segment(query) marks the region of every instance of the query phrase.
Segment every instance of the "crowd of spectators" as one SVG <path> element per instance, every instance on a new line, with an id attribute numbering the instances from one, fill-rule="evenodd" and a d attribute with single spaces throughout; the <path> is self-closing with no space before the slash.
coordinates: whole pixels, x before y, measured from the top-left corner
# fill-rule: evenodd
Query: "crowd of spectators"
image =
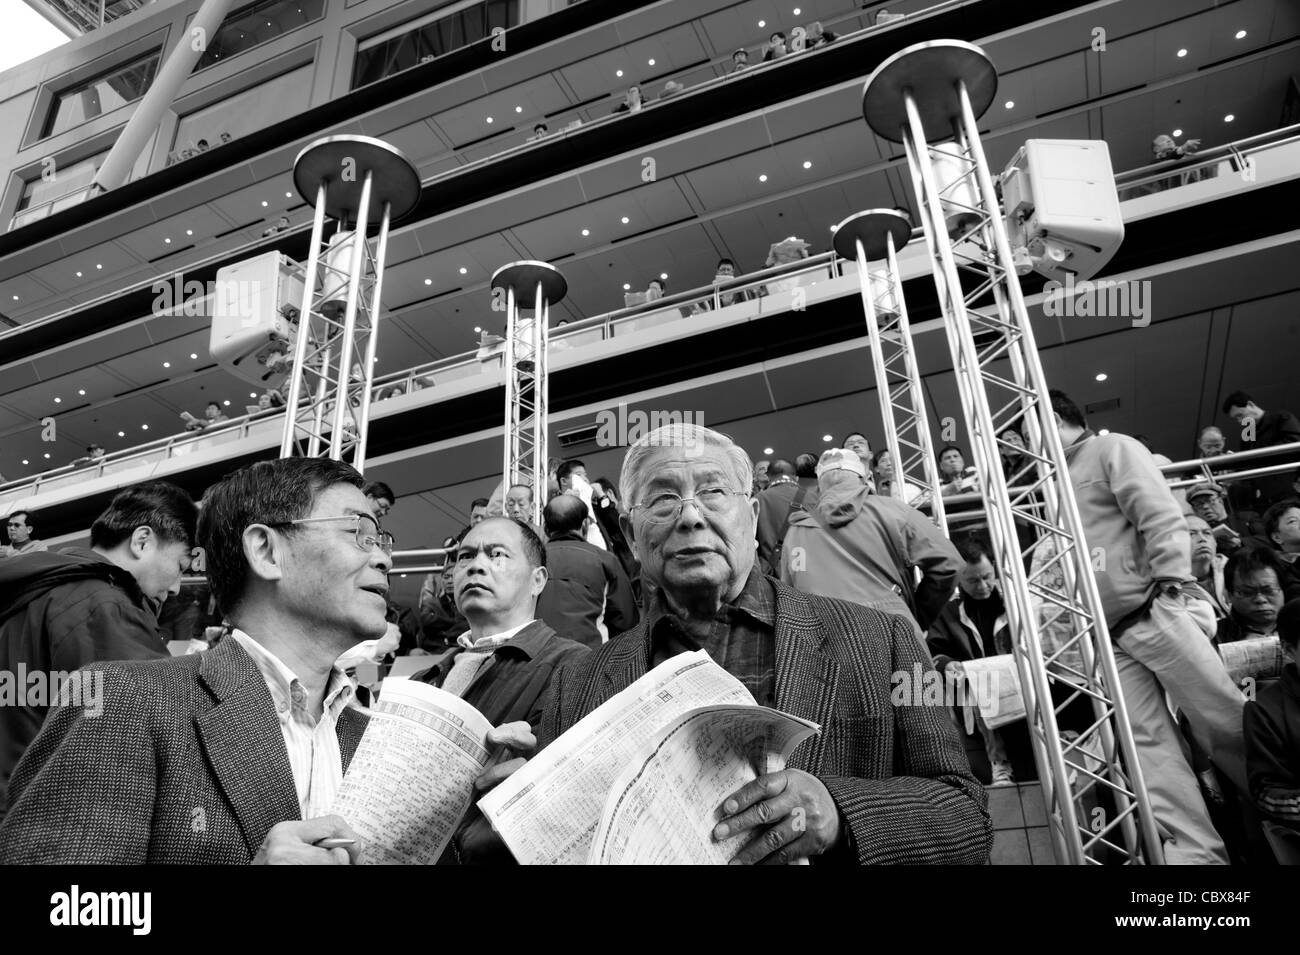
<path id="1" fill-rule="evenodd" d="M 349 656 L 358 699 L 367 700 L 376 682 L 362 677 L 406 658 L 405 672 L 465 698 L 497 723 L 543 721 L 549 683 L 562 668 L 581 669 L 636 632 L 709 634 L 686 623 L 692 610 L 671 593 L 675 578 L 747 549 L 748 583 L 727 597 L 732 633 L 747 634 L 793 593 L 867 609 L 893 628 L 894 650 L 931 663 L 945 685 L 970 691 L 944 697 L 945 721 L 973 779 L 995 786 L 1032 779 L 1038 771 L 1025 719 L 996 723 L 977 699 L 975 671 L 1011 658 L 1019 641 L 993 546 L 985 532 L 955 525 L 949 540 L 929 517 L 930 491 L 901 489 L 889 455 L 856 430 L 826 452 L 756 462 L 717 433 L 698 430 L 718 446 L 718 471 L 702 470 L 677 492 L 675 464 L 651 485 L 628 479 L 663 450 L 640 441 L 627 455 L 620 481 L 589 477 L 583 460 L 551 460 L 544 502 L 525 484 L 504 486 L 472 502 L 465 527 L 443 541 L 444 567 L 425 578 L 417 606 L 401 606 L 383 585 L 383 631 Z M 1300 835 L 1300 753 L 1294 749 L 1297 689 L 1294 659 L 1300 621 L 1300 474 L 1234 476 L 1259 459 L 1228 469 L 1224 429 L 1206 427 L 1197 436 L 1197 450 L 1214 456 L 1214 479 L 1195 482 L 1180 501 L 1147 445 L 1133 436 L 1093 431 L 1077 404 L 1057 391 L 1050 398 L 1078 501 L 1135 742 L 1168 862 L 1269 862 Z M 168 485 L 152 484 L 124 491 L 95 524 L 90 550 L 47 554 L 30 511 L 11 514 L 0 573 L 17 597 L 0 606 L 10 657 L 50 663 L 49 646 L 58 645 L 66 669 L 112 658 L 161 659 L 171 652 L 209 651 L 234 642 L 253 653 L 227 598 L 231 584 L 208 568 L 208 584 L 179 584 L 195 537 L 190 499 Z M 66 606 L 65 586 L 120 604 L 136 631 L 75 640 L 52 637 L 51 609 Z M 1242 431 L 1238 452 L 1299 441 L 1300 425 L 1288 411 L 1265 412 L 1248 394 L 1233 392 L 1222 408 Z M 399 500 L 391 486 L 357 484 L 363 506 L 341 515 L 361 551 L 381 555 L 386 574 L 395 540 L 381 526 Z M 771 677 L 739 644 L 703 642 L 762 701 L 772 701 Z M 938 449 L 932 471 L 944 497 L 980 490 L 961 448 L 951 443 Z M 1033 455 L 1015 428 L 1000 432 L 1001 463 L 1009 486 L 1033 482 Z M 1056 602 L 1037 599 L 1031 607 L 1044 653 L 1063 647 L 1073 635 Z M 46 714 L 24 711 L 0 771 L 18 775 L 20 790 L 37 784 L 17 767 Z M 1053 684 L 1058 726 L 1067 737 L 1087 732 L 1095 719 L 1087 702 Z M 1044 540 L 1020 555 L 1048 591 L 1063 584 L 1046 571 L 1056 559 Z M 732 539 L 725 552 L 707 542 L 721 514 L 750 527 L 748 547 Z M 66 626 L 118 626 L 74 613 Z M 215 401 L 205 411 L 206 427 L 223 417 Z M 1282 450 L 1264 460 L 1295 463 L 1296 454 Z M 664 554 L 663 534 L 685 535 Z"/>

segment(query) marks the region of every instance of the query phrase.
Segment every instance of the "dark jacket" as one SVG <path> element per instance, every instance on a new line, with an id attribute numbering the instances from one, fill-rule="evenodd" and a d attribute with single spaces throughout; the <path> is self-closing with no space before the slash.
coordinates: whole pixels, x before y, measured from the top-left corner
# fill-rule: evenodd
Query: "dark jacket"
<path id="1" fill-rule="evenodd" d="M 930 626 L 926 639 L 937 670 L 942 674 L 950 662 L 959 662 L 984 658 L 986 654 L 975 623 L 971 620 L 966 611 L 964 598 L 960 594 L 956 599 L 950 600 Z M 998 617 L 994 626 L 994 654 L 1012 653 L 1011 638 L 1007 616 L 1004 611 Z"/>
<path id="2" fill-rule="evenodd" d="M 1232 609 L 1227 616 L 1219 620 L 1213 642 L 1216 646 L 1221 644 L 1276 635 L 1276 628 L 1271 634 L 1265 634 L 1254 631 L 1246 621 L 1242 619 L 1236 610 Z"/>
<path id="3" fill-rule="evenodd" d="M 593 648 L 598 647 L 609 638 L 635 626 L 638 616 L 630 582 L 620 563 L 614 555 L 587 542 L 575 533 L 553 537 L 546 542 L 548 582 L 538 600 L 536 614 L 560 635 Z"/>
<path id="4" fill-rule="evenodd" d="M 157 610 L 130 573 L 88 549 L 69 548 L 60 553 L 42 552 L 0 562 L 0 670 L 16 674 L 21 666 L 27 673 L 72 671 L 96 661 L 161 659 L 168 656 L 165 640 L 157 625 Z M 48 705 L 0 705 L 0 816 L 6 808 L 5 785 L 22 755 L 40 729 L 48 710 Z"/>
<path id="5" fill-rule="evenodd" d="M 779 569 L 771 562 L 775 548 L 787 529 L 787 519 L 791 514 L 791 506 L 801 485 L 792 481 L 772 485 L 758 494 L 759 509 L 756 534 L 758 545 L 758 554 L 763 563 L 765 570 L 769 569 L 774 576 Z M 805 492 L 799 507 L 809 508 L 817 501 L 817 490 L 815 486 Z"/>
<path id="6" fill-rule="evenodd" d="M 536 620 L 497 648 L 492 659 L 484 664 L 464 697 L 465 702 L 476 708 L 494 726 L 521 720 L 536 728 L 540 722 L 545 694 L 556 670 L 590 653 L 589 647 L 561 637 L 542 620 Z M 463 648 L 459 647 L 433 667 L 417 674 L 412 678 L 440 687 Z"/>
<path id="7" fill-rule="evenodd" d="M 845 852 L 833 855 L 863 863 L 940 863 L 987 864 L 992 840 L 986 793 L 972 775 L 965 753 L 944 707 L 893 704 L 892 697 L 899 672 L 915 678 L 933 669 L 906 619 L 843 601 L 807 595 L 775 581 L 775 683 L 777 708 L 819 724 L 820 732 L 797 746 L 787 765 L 814 775 L 825 785 L 844 820 Z M 648 671 L 653 645 L 644 618 L 638 627 L 556 674 L 537 739 L 543 747 Z"/>
<path id="8" fill-rule="evenodd" d="M 1255 700 L 1245 703 L 1243 718 L 1248 777 L 1252 796 L 1262 816 L 1300 833 L 1300 675 L 1294 662 L 1284 668 L 1282 676 L 1276 683 L 1260 689 Z"/>
<path id="9" fill-rule="evenodd" d="M 454 644 L 457 637 L 469 629 L 468 622 L 455 606 L 454 599 L 448 594 L 438 595 L 427 577 L 420 596 L 419 611 L 422 637 L 420 647 L 434 653 Z M 409 652 L 409 648 L 403 648 L 402 652 Z"/>
<path id="10" fill-rule="evenodd" d="M 210 651 L 162 660 L 92 664 L 91 673 L 102 676 L 102 713 L 96 715 L 77 705 L 56 708 L 12 776 L 12 808 L 0 826 L 0 863 L 145 864 L 248 864 L 274 824 L 300 819 L 300 803 L 274 704 L 262 673 L 238 641 L 229 638 Z M 348 767 L 368 720 L 363 713 L 350 707 L 340 713 L 336 727 L 343 769 Z"/>

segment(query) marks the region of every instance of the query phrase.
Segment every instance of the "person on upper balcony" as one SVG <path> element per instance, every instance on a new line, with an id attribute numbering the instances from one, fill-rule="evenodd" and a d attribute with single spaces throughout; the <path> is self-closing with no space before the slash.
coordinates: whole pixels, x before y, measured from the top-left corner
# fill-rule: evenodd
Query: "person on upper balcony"
<path id="1" fill-rule="evenodd" d="M 1290 411 L 1283 410 L 1268 412 L 1261 408 L 1249 394 L 1243 391 L 1234 391 L 1224 399 L 1222 406 L 1223 413 L 1232 418 L 1241 429 L 1241 450 L 1245 451 L 1300 442 L 1300 420 Z M 1253 481 L 1261 509 L 1290 496 L 1292 480 L 1289 472 L 1260 478 Z M 1293 451 L 1249 459 L 1249 467 L 1254 468 L 1285 462 L 1293 463 L 1300 458 L 1300 453 Z"/>
<path id="2" fill-rule="evenodd" d="M 733 52 L 732 57 L 732 67 L 730 71 L 733 75 L 749 68 L 749 55 L 747 49 L 741 48 Z"/>
<path id="3" fill-rule="evenodd" d="M 786 37 L 784 33 L 780 31 L 776 31 L 771 34 L 763 56 L 763 62 L 769 62 L 783 57 L 787 55 L 789 51 L 787 46 Z"/>
<path id="4" fill-rule="evenodd" d="M 640 89 L 638 85 L 632 85 L 627 90 L 624 101 L 614 110 L 615 114 L 626 112 L 635 112 L 641 110 L 643 103 Z"/>

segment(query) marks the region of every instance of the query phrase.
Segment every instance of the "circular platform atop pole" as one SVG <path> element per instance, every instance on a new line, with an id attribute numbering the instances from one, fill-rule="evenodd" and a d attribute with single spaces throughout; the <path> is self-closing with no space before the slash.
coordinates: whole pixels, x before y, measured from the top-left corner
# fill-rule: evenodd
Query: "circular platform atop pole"
<path id="1" fill-rule="evenodd" d="M 541 282 L 545 301 L 554 306 L 567 295 L 567 281 L 558 269 L 546 262 L 525 260 L 507 264 L 494 272 L 489 285 L 493 288 L 513 289 L 519 308 L 530 308 L 534 300 L 537 284 Z"/>
<path id="2" fill-rule="evenodd" d="M 837 254 L 842 258 L 853 260 L 857 259 L 857 240 L 861 241 L 867 260 L 880 260 L 886 257 L 887 248 L 886 237 L 893 234 L 895 251 L 901 251 L 911 239 L 912 225 L 909 217 L 894 209 L 871 209 L 850 215 L 834 229 L 833 246 Z"/>
<path id="3" fill-rule="evenodd" d="M 874 132 L 889 141 L 902 142 L 902 129 L 907 123 L 903 92 L 910 89 L 928 142 L 941 142 L 953 139 L 952 120 L 960 115 L 960 102 L 957 92 L 958 81 L 964 81 L 976 120 L 980 118 L 994 100 L 997 88 L 997 70 L 982 48 L 960 40 L 937 40 L 914 45 L 895 54 L 882 63 L 867 80 L 863 90 L 862 105 L 864 118 Z"/>
<path id="4" fill-rule="evenodd" d="M 293 172 L 295 186 L 309 206 L 315 207 L 318 186 L 326 182 L 326 213 L 336 220 L 354 220 L 359 206 L 366 172 L 373 172 L 367 222 L 377 226 L 385 203 L 390 205 L 390 221 L 399 220 L 413 209 L 421 193 L 421 181 L 416 167 L 396 148 L 378 139 L 363 136 L 341 135 L 319 139 L 305 147 L 295 159 Z"/>

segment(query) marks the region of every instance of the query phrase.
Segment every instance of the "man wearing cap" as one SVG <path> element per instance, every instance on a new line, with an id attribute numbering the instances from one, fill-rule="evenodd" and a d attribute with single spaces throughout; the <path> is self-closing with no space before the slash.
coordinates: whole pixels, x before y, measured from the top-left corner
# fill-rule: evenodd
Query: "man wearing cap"
<path id="1" fill-rule="evenodd" d="M 836 448 L 823 453 L 817 465 L 819 499 L 815 507 L 792 514 L 779 569 L 781 579 L 805 592 L 846 600 L 892 613 L 904 614 L 918 625 L 919 639 L 951 598 L 962 563 L 954 547 L 922 513 L 893 498 L 871 494 L 865 483 L 865 466 L 854 451 Z M 921 569 L 921 583 L 913 587 L 914 568 Z"/>
<path id="2" fill-rule="evenodd" d="M 1186 495 L 1188 503 L 1194 513 L 1209 524 L 1217 542 L 1218 553 L 1226 557 L 1231 557 L 1242 547 L 1244 539 L 1257 533 L 1258 529 L 1249 521 L 1228 513 L 1225 502 L 1227 493 L 1223 486 L 1215 482 L 1202 481 L 1189 487 Z"/>

